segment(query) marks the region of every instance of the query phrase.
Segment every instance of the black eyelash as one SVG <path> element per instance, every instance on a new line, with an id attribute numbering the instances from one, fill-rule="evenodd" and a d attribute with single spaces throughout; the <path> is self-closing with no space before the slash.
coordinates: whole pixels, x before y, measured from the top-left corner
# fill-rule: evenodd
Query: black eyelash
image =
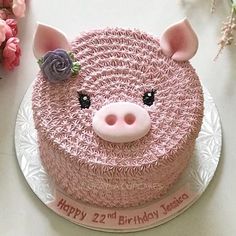
<path id="1" fill-rule="evenodd" d="M 143 98 L 143 103 L 146 105 L 151 106 L 153 103 L 155 99 L 155 95 L 156 91 L 154 90 L 150 90 L 152 91 L 148 91 L 144 93 Z"/>
<path id="2" fill-rule="evenodd" d="M 78 94 L 78 98 L 80 103 L 81 109 L 89 108 L 91 104 L 90 96 L 84 93 L 77 92 Z"/>

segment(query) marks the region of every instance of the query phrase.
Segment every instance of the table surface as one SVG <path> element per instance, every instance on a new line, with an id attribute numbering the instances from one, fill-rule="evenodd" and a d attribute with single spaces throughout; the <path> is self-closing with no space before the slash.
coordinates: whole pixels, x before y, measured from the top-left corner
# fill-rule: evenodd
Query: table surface
<path id="1" fill-rule="evenodd" d="M 27 1 L 29 4 L 26 17 L 19 22 L 19 27 L 22 50 L 21 64 L 14 72 L 6 73 L 1 68 L 0 93 L 0 184 L 1 189 L 0 202 L 0 235 L 8 236 L 13 235 L 25 236 L 32 235 L 36 236 L 41 235 L 49 236 L 60 235 L 102 235 L 106 233 L 92 231 L 73 224 L 55 214 L 42 203 L 31 190 L 20 171 L 16 158 L 14 147 L 14 128 L 17 112 L 21 101 L 28 87 L 34 79 L 38 71 L 38 67 L 32 52 L 32 42 L 37 20 L 61 29 L 72 39 L 81 32 L 97 28 L 112 27 L 137 28 L 153 34 L 158 35 L 169 25 L 187 16 L 198 35 L 200 46 L 196 56 L 191 60 L 199 75 L 202 82 L 209 90 L 218 108 L 222 123 L 223 133 L 223 143 L 221 159 L 214 177 L 206 191 L 197 202 L 181 215 L 165 224 L 152 229 L 130 234 L 128 235 L 148 235 L 179 236 L 196 235 L 219 236 L 223 235 L 230 236 L 236 235 L 236 226 L 235 222 L 236 212 L 236 173 L 235 169 L 236 163 L 235 155 L 236 129 L 235 123 L 236 111 L 236 70 L 235 66 L 236 54 L 236 46 L 224 50 L 216 62 L 212 61 L 218 50 L 217 42 L 220 34 L 221 23 L 229 13 L 228 3 L 219 3 L 215 13 L 210 15 L 210 1 L 196 0 L 163 1 L 159 0 L 121 0 L 117 1 L 111 0 L 72 0 L 68 1 L 58 0 Z"/>

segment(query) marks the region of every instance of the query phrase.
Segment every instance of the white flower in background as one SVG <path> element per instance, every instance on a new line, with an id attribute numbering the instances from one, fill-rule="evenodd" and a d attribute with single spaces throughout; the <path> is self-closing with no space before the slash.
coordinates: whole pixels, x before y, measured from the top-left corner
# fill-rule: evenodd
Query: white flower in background
<path id="1" fill-rule="evenodd" d="M 231 12 L 230 14 L 225 22 L 223 22 L 223 25 L 221 29 L 221 37 L 218 43 L 219 47 L 218 53 L 214 59 L 215 60 L 218 58 L 223 49 L 227 46 L 231 45 L 234 41 L 234 32 L 236 29 L 236 0 L 230 0 L 231 4 Z M 217 5 L 216 3 L 216 0 L 212 0 L 211 9 L 212 14 L 215 10 Z"/>
<path id="2" fill-rule="evenodd" d="M 5 21 L 0 19 L 0 44 L 1 46 L 2 42 L 4 42 L 6 38 L 6 22 Z"/>
<path id="3" fill-rule="evenodd" d="M 15 16 L 19 18 L 24 17 L 25 15 L 25 11 L 26 7 L 25 4 L 25 0 L 13 0 L 12 6 L 12 10 Z"/>

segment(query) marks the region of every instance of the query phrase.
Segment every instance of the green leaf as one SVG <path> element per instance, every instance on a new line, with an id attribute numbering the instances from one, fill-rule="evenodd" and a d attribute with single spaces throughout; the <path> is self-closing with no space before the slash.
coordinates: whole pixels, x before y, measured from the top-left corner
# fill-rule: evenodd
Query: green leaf
<path id="1" fill-rule="evenodd" d="M 72 61 L 75 61 L 75 57 L 73 53 L 72 52 L 68 52 L 68 54 Z"/>
<path id="2" fill-rule="evenodd" d="M 44 61 L 43 58 L 39 58 L 41 59 L 38 59 L 37 63 L 38 63 L 41 68 L 41 64 L 42 65 Z"/>
<path id="3" fill-rule="evenodd" d="M 81 67 L 78 61 L 76 61 L 76 59 L 73 53 L 72 52 L 68 52 L 68 54 L 72 61 L 72 66 L 71 71 L 72 77 L 76 77 L 74 76 L 78 75 L 79 71 L 80 71 Z"/>
<path id="4" fill-rule="evenodd" d="M 77 62 L 73 62 L 72 68 L 71 69 L 72 77 L 76 77 L 74 76 L 78 75 L 79 72 L 81 68 L 80 64 Z"/>

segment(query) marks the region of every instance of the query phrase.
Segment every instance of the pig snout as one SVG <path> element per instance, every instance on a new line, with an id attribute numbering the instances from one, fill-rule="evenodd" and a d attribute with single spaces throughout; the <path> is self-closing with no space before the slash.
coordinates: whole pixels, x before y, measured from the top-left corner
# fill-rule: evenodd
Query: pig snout
<path id="1" fill-rule="evenodd" d="M 149 131 L 151 127 L 151 121 L 150 117 L 148 113 L 145 109 L 138 105 L 130 102 L 118 102 L 114 103 L 111 103 L 102 107 L 101 109 L 96 112 L 93 118 L 92 123 L 93 128 L 95 133 L 101 138 L 107 141 L 114 143 L 125 143 L 134 141 L 139 139 L 145 136 Z"/>

